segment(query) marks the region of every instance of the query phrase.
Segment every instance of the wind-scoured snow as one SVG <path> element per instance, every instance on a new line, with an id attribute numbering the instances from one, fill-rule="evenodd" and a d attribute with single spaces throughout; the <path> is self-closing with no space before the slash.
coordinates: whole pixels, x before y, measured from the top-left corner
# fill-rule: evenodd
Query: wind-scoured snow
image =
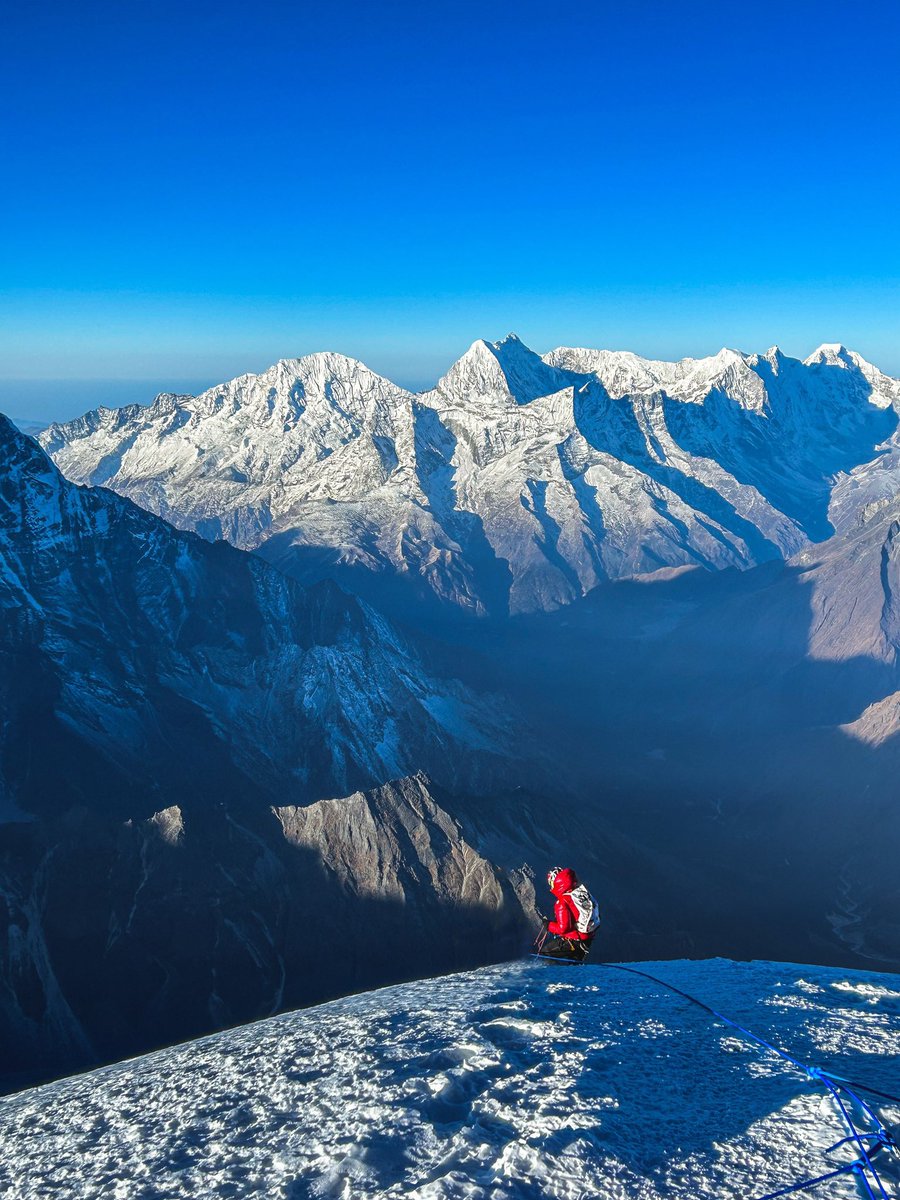
<path id="1" fill-rule="evenodd" d="M 322 1197 L 502 1200 L 603 1198 L 607 1200 L 747 1200 L 825 1173 L 857 1157 L 847 1145 L 827 1150 L 847 1134 L 838 1110 L 823 1086 L 654 983 L 604 967 L 570 968 L 530 960 L 386 989 L 272 1019 L 0 1100 L 0 1185 L 11 1200 L 53 1195 L 58 1200 L 265 1196 L 270 1200 Z M 900 984 L 897 977 L 798 965 L 714 961 L 640 964 L 813 1065 L 895 1092 L 900 1074 Z M 898 1162 L 885 1151 L 875 1158 L 888 1195 L 898 1195 Z M 865 1194 L 851 1177 L 838 1177 L 817 1193 L 839 1200 Z M 884 1123 L 900 1122 L 900 1105 L 874 1101 Z"/>
<path id="2" fill-rule="evenodd" d="M 900 410 L 900 384 L 843 346 L 824 345 L 802 363 L 774 347 L 762 355 L 724 349 L 712 357 L 661 363 L 624 352 L 560 348 L 540 357 L 512 334 L 499 342 L 476 341 L 431 391 L 415 396 L 347 357 L 329 352 L 284 360 L 257 376 L 245 375 L 196 397 L 163 395 L 147 408 L 101 409 L 43 432 L 39 439 L 66 475 L 78 482 L 108 485 L 179 526 L 259 552 L 305 581 L 331 575 L 368 594 L 436 597 L 474 612 L 502 613 L 557 609 L 606 580 L 643 575 L 667 566 L 743 567 L 791 555 L 812 541 L 822 541 L 858 507 L 848 490 L 865 503 L 889 486 L 881 477 L 861 487 L 855 472 L 883 459 Z"/>

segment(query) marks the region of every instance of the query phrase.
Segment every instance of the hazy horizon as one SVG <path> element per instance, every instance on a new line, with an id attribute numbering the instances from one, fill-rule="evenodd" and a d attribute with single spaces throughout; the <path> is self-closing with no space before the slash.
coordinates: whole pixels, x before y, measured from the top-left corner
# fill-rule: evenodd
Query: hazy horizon
<path id="1" fill-rule="evenodd" d="M 247 355 L 248 362 L 240 363 L 241 355 L 232 354 L 222 360 L 221 369 L 194 376 L 162 372 L 131 378 L 78 377 L 62 378 L 0 378 L 0 411 L 19 424 L 42 424 L 70 420 L 97 407 L 117 408 L 132 404 L 149 404 L 161 392 L 195 395 L 245 373 L 258 374 L 278 360 L 324 350 L 331 350 L 357 357 L 373 370 L 413 393 L 430 389 L 477 337 L 473 335 L 452 357 L 433 362 L 431 372 L 415 374 L 396 356 L 375 354 L 365 357 L 335 345 L 317 347 L 297 353 L 280 353 L 267 358 Z M 895 366 L 868 353 L 857 342 L 837 337 L 821 339 L 807 346 L 787 346 L 773 338 L 762 344 L 729 347 L 748 353 L 761 353 L 776 343 L 787 356 L 803 359 L 824 342 L 839 342 L 860 353 L 886 374 L 900 377 L 900 357 Z M 523 341 L 538 353 L 545 353 L 561 344 L 580 345 L 595 349 L 628 350 L 650 359 L 700 358 L 713 355 L 724 347 L 711 345 L 694 353 L 665 353 L 571 339 L 549 345 L 535 345 L 523 337 Z M 484 340 L 498 340 L 505 335 L 497 333 Z M 393 369 L 391 362 L 397 362 L 399 369 Z"/>

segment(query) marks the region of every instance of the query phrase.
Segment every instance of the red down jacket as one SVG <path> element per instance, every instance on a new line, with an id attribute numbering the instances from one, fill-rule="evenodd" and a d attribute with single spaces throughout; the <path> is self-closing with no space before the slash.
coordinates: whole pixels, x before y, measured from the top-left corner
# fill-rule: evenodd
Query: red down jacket
<path id="1" fill-rule="evenodd" d="M 579 882 L 574 872 L 568 868 L 563 868 L 558 872 L 551 889 L 556 898 L 555 909 L 555 919 L 548 924 L 548 932 L 571 940 L 590 941 L 593 934 L 583 933 L 577 929 L 578 910 L 569 893 L 578 886 Z"/>

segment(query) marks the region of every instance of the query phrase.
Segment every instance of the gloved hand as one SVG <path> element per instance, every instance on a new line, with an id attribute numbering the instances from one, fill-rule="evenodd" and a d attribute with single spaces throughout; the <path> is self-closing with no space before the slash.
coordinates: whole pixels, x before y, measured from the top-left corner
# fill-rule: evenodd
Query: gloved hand
<path id="1" fill-rule="evenodd" d="M 542 914 L 538 914 L 540 920 L 542 925 L 546 928 L 550 922 L 550 918 Z"/>

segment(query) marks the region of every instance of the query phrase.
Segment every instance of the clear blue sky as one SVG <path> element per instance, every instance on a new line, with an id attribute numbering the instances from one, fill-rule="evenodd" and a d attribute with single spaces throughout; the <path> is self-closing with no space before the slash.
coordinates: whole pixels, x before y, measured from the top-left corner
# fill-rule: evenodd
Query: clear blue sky
<path id="1" fill-rule="evenodd" d="M 713 352 L 724 344 L 805 354 L 821 341 L 842 340 L 900 375 L 900 6 L 894 3 L 587 0 L 570 3 L 369 3 L 45 2 L 22 1 L 6 7 L 0 43 L 3 92 L 0 211 L 0 404 L 22 416 L 61 412 L 84 380 L 99 380 L 107 401 L 116 389 L 211 383 L 291 355 L 329 347 L 351 353 L 408 385 L 431 382 L 476 336 L 497 338 L 513 329 L 539 351 L 560 343 L 628 348 L 662 357 Z"/>

